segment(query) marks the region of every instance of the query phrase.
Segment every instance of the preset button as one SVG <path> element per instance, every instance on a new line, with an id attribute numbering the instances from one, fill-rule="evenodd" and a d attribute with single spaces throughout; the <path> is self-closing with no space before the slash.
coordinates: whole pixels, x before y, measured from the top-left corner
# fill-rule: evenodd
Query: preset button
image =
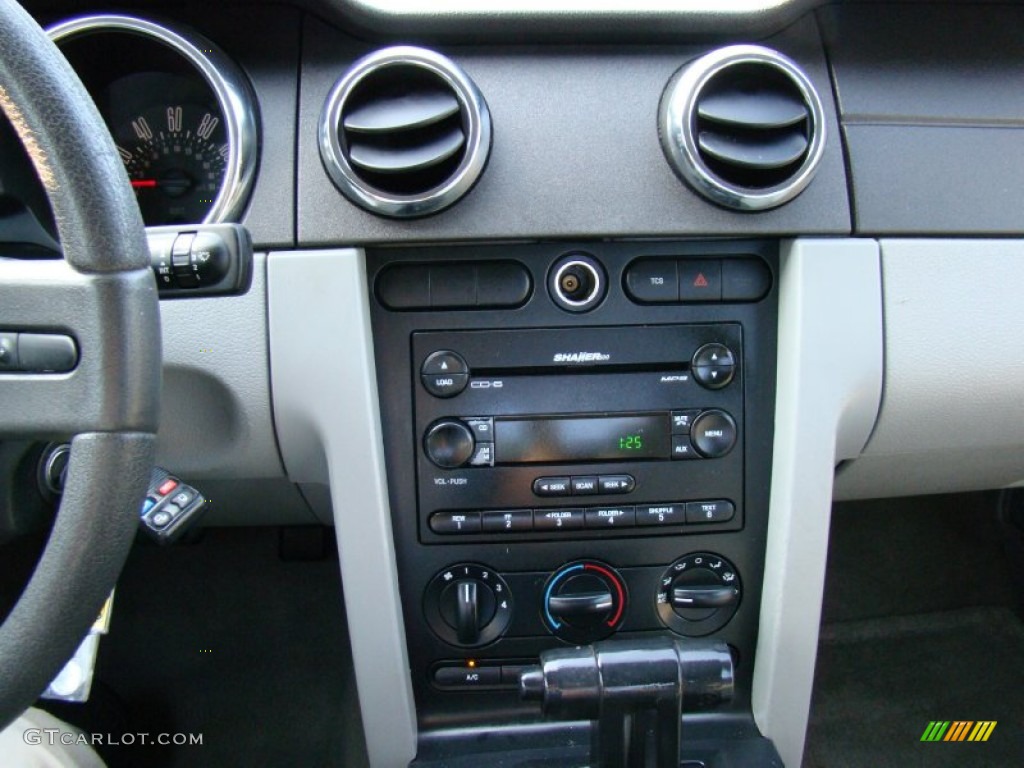
<path id="1" fill-rule="evenodd" d="M 437 512 L 431 515 L 429 523 L 432 531 L 439 534 L 459 534 L 478 533 L 481 529 L 481 516 L 479 512 L 449 512 Z"/>
<path id="2" fill-rule="evenodd" d="M 576 508 L 569 509 L 540 509 L 534 510 L 534 530 L 541 531 L 580 529 L 584 528 L 585 522 L 584 510 Z"/>
<path id="3" fill-rule="evenodd" d="M 730 521 L 734 516 L 735 508 L 732 502 L 727 500 L 714 500 L 710 501 L 689 502 L 686 506 L 686 523 L 722 523 Z"/>

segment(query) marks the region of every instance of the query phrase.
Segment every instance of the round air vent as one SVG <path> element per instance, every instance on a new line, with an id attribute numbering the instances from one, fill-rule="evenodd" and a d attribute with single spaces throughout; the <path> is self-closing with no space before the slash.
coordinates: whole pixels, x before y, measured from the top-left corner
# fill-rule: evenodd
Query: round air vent
<path id="1" fill-rule="evenodd" d="M 810 81 L 795 63 L 776 51 L 758 46 L 740 45 L 716 50 L 684 66 L 672 77 L 663 95 L 659 110 L 659 132 L 664 153 L 679 175 L 698 192 L 720 205 L 752 212 L 774 207 L 791 200 L 809 184 L 821 160 L 826 135 L 821 102 Z"/>
<path id="2" fill-rule="evenodd" d="M 319 125 L 321 159 L 336 186 L 355 203 L 375 213 L 393 217 L 414 217 L 434 213 L 450 206 L 470 190 L 486 164 L 491 142 L 491 122 L 485 100 L 471 79 L 451 60 L 430 50 L 403 46 L 379 50 L 355 62 L 334 86 L 325 105 Z"/>

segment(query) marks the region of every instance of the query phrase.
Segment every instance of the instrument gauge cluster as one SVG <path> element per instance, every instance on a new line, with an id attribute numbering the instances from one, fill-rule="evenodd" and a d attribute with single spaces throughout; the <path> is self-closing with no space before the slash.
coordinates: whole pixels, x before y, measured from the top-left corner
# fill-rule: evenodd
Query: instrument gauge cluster
<path id="1" fill-rule="evenodd" d="M 50 27 L 48 32 L 75 69 L 104 117 L 123 161 L 147 226 L 230 222 L 238 220 L 247 203 L 255 175 L 259 145 L 258 111 L 252 89 L 243 71 L 209 40 L 183 26 L 125 15 L 94 15 L 75 18 Z"/>

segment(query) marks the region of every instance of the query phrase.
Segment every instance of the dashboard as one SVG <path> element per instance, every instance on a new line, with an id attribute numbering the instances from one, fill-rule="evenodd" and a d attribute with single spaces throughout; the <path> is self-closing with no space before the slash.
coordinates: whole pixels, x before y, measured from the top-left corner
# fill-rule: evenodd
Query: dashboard
<path id="1" fill-rule="evenodd" d="M 544 652 L 613 637 L 629 641 L 660 635 L 725 642 L 735 669 L 731 700 L 690 722 L 714 765 L 768 739 L 782 764 L 800 765 L 811 695 L 832 500 L 1007 487 L 1024 482 L 1024 355 L 1020 303 L 1024 194 L 1024 8 L 992 3 L 771 2 L 666 4 L 508 3 L 309 0 L 299 3 L 125 3 L 116 13 L 88 2 L 26 2 L 76 69 L 107 122 L 144 215 L 162 298 L 164 378 L 158 463 L 208 490 L 212 525 L 329 524 L 335 528 L 368 754 L 373 766 L 472 764 L 472 747 L 491 728 L 513 749 L 573 743 L 572 726 L 553 726 L 518 696 L 519 675 Z M 14 141 L 0 141 L 0 224 L 7 256 L 50 259 L 60 252 L 44 195 Z"/>

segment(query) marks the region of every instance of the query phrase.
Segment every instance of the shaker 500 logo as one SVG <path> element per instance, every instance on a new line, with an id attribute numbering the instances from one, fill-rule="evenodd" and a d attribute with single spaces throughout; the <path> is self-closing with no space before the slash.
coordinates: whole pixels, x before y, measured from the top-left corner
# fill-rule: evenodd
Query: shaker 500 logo
<path id="1" fill-rule="evenodd" d="M 573 352 L 571 353 L 555 353 L 553 360 L 554 363 L 573 363 L 604 362 L 610 360 L 610 354 L 598 352 Z"/>

